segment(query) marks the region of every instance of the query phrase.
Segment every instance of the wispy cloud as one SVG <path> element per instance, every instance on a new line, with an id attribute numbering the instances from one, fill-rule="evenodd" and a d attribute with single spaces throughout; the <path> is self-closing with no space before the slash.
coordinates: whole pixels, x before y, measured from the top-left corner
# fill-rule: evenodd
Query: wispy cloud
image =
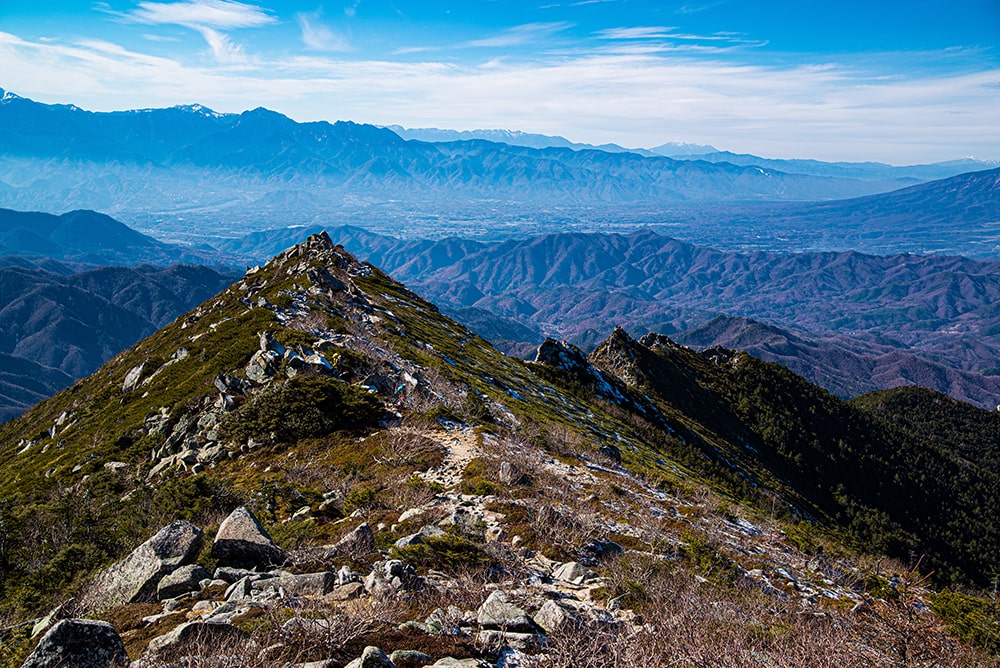
<path id="1" fill-rule="evenodd" d="M 351 50 L 351 45 L 347 37 L 335 31 L 322 22 L 322 15 L 320 11 L 309 13 L 300 13 L 295 16 L 296 21 L 300 27 L 302 42 L 308 48 L 315 51 L 324 51 L 341 52 Z"/>
<path id="2" fill-rule="evenodd" d="M 545 39 L 570 28 L 572 24 L 565 22 L 552 22 L 548 23 L 530 23 L 513 27 L 497 35 L 489 37 L 466 42 L 462 46 L 473 47 L 509 47 L 523 45 Z"/>
<path id="3" fill-rule="evenodd" d="M 638 39 L 661 38 L 669 35 L 677 28 L 671 27 L 630 27 L 628 28 L 618 28 L 606 29 L 598 32 L 597 36 L 602 39 L 615 40 L 627 40 Z"/>
<path id="4" fill-rule="evenodd" d="M 176 2 L 140 2 L 138 8 L 125 14 L 138 22 L 154 24 L 173 24 L 191 27 L 207 27 L 219 30 L 228 30 L 261 26 L 276 22 L 276 18 L 261 7 L 231 0 L 184 0 Z"/>
<path id="5" fill-rule="evenodd" d="M 264 26 L 278 21 L 273 15 L 261 7 L 232 0 L 182 0 L 177 2 L 140 2 L 136 9 L 119 15 L 128 20 L 151 25 L 180 25 L 196 31 L 201 34 L 216 59 L 225 63 L 239 63 L 245 60 L 244 50 L 224 33 L 231 30 Z"/>

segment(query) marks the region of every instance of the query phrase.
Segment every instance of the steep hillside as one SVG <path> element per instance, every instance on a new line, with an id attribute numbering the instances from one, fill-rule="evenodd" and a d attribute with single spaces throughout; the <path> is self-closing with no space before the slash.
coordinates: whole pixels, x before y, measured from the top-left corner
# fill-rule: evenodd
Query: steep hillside
<path id="1" fill-rule="evenodd" d="M 928 581 L 988 585 L 1000 543 L 992 512 L 1000 486 L 994 459 L 955 444 L 991 426 L 976 408 L 933 443 L 808 384 L 780 367 L 721 349 L 698 354 L 655 334 L 636 341 L 619 328 L 587 359 L 575 347 L 547 340 L 532 363 L 507 357 L 376 268 L 358 261 L 324 235 L 313 235 L 114 359 L 90 376 L 0 429 L 0 517 L 3 536 L 0 607 L 14 622 L 34 617 L 73 594 L 78 598 L 39 622 L 35 641 L 23 625 L 5 629 L 4 657 L 17 662 L 37 643 L 41 653 L 73 626 L 60 616 L 96 615 L 112 622 L 116 649 L 147 666 L 194 655 L 258 666 L 323 660 L 340 667 L 362 655 L 383 665 L 578 665 L 582 659 L 609 666 L 699 663 L 721 655 L 795 665 L 850 666 L 896 661 L 904 639 L 908 655 L 985 667 L 993 660 L 972 646 L 997 649 L 998 625 L 984 598 L 931 589 Z"/>
<path id="2" fill-rule="evenodd" d="M 843 398 L 847 398 L 881 389 L 915 385 L 936 389 L 956 399 L 985 408 L 992 408 L 1000 398 L 1000 374 L 985 375 L 961 371 L 881 341 L 830 333 L 819 335 L 806 332 L 793 332 L 744 318 L 718 316 L 700 327 L 671 336 L 678 342 L 700 349 L 720 347 L 745 351 L 763 360 L 780 363 L 793 372 Z"/>
<path id="3" fill-rule="evenodd" d="M 45 258 L 92 265 L 133 265 L 148 263 L 172 265 L 181 262 L 196 262 L 204 264 L 221 264 L 222 257 L 210 252 L 165 244 L 138 232 L 111 217 L 89 210 L 79 210 L 57 215 L 33 211 L 18 211 L 0 208 L 0 255 Z"/>
<path id="4" fill-rule="evenodd" d="M 148 266 L 131 268 L 108 267 L 63 275 L 13 266 L 0 268 L 0 353 L 4 353 L 4 391 L 0 401 L 0 420 L 7 420 L 38 401 L 71 384 L 72 380 L 90 374 L 114 355 L 171 321 L 175 317 L 228 284 L 232 277 L 206 268 L 179 265 L 164 269 Z"/>

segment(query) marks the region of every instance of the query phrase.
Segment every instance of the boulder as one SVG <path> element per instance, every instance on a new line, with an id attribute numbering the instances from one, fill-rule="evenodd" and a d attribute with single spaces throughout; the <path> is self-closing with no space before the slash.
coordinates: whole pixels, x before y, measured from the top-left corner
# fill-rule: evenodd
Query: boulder
<path id="1" fill-rule="evenodd" d="M 432 656 L 416 650 L 407 650 L 395 650 L 389 657 L 392 663 L 401 668 L 408 668 L 429 665 L 433 660 Z"/>
<path id="2" fill-rule="evenodd" d="M 207 570 L 198 564 L 192 564 L 181 567 L 160 579 L 157 589 L 157 600 L 163 600 L 176 597 L 184 594 L 200 590 L 200 581 L 210 578 Z"/>
<path id="3" fill-rule="evenodd" d="M 245 374 L 248 380 L 263 384 L 268 382 L 277 372 L 282 356 L 271 350 L 266 351 L 258 351 L 252 357 L 245 370 Z"/>
<path id="4" fill-rule="evenodd" d="M 552 633 L 558 630 L 572 629 L 577 627 L 583 622 L 576 610 L 560 604 L 553 600 L 547 600 L 533 616 L 534 621 L 547 633 Z"/>
<path id="5" fill-rule="evenodd" d="M 391 659 L 382 652 L 379 648 L 372 646 L 367 646 L 360 657 L 347 664 L 346 668 L 397 668 Z"/>
<path id="6" fill-rule="evenodd" d="M 217 533 L 212 549 L 212 556 L 217 559 L 220 565 L 247 568 L 264 567 L 283 564 L 287 559 L 286 553 L 274 543 L 257 519 L 247 507 L 239 507 L 224 520 Z"/>
<path id="7" fill-rule="evenodd" d="M 183 565 L 194 562 L 202 543 L 202 530 L 188 522 L 181 520 L 168 525 L 136 549 L 127 557 L 109 567 L 98 576 L 94 588 L 98 605 L 111 606 L 127 603 L 151 602 L 156 599 L 157 586 L 161 578 Z"/>
<path id="8" fill-rule="evenodd" d="M 139 386 L 144 368 L 145 362 L 143 362 L 131 368 L 124 378 L 122 390 L 125 394 L 134 390 Z"/>
<path id="9" fill-rule="evenodd" d="M 582 584 L 588 579 L 594 577 L 594 573 L 578 562 L 566 562 L 555 569 L 552 575 L 553 579 L 576 584 Z"/>
<path id="10" fill-rule="evenodd" d="M 21 668 L 54 668 L 58 667 L 87 668 L 104 668 L 128 665 L 129 661 L 122 639 L 111 624 L 101 621 L 81 619 L 64 619 L 55 624 L 41 639 L 36 648 L 23 664 Z"/>
<path id="11" fill-rule="evenodd" d="M 215 651 L 223 650 L 228 644 L 244 643 L 249 637 L 247 633 L 237 627 L 226 623 L 193 621 L 184 623 L 166 634 L 152 639 L 149 644 L 147 654 L 155 656 L 165 652 L 189 643 L 197 643 L 206 647 L 210 647 Z"/>
<path id="12" fill-rule="evenodd" d="M 253 583 L 252 589 L 274 589 L 283 591 L 285 595 L 297 596 L 320 597 L 332 592 L 337 586 L 337 574 L 330 572 L 284 575 L 277 577 L 257 581 Z"/>
<path id="13" fill-rule="evenodd" d="M 376 549 L 376 545 L 374 535 L 368 523 L 363 523 L 339 540 L 336 544 L 317 547 L 310 550 L 310 554 L 318 559 L 325 560 L 334 559 L 338 557 L 357 558 L 372 554 Z"/>
<path id="14" fill-rule="evenodd" d="M 413 590 L 421 588 L 423 584 L 422 578 L 418 577 L 413 567 L 399 560 L 387 560 L 374 564 L 372 572 L 365 579 L 365 588 L 371 593 L 388 590 L 398 591 L 403 590 Z"/>
<path id="15" fill-rule="evenodd" d="M 511 603 L 504 592 L 495 589 L 477 611 L 477 624 L 486 629 L 498 629 L 513 632 L 532 632 L 536 629 L 533 621 L 524 610 Z"/>

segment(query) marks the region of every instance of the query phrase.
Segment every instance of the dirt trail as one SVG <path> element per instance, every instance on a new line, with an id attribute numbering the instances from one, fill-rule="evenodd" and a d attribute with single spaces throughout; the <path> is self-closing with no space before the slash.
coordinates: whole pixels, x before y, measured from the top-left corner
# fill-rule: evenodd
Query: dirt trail
<path id="1" fill-rule="evenodd" d="M 434 467 L 420 474 L 424 480 L 440 484 L 447 490 L 453 489 L 460 483 L 463 472 L 469 462 L 480 454 L 478 443 L 479 436 L 470 428 L 455 428 L 443 434 L 438 432 L 424 434 L 441 444 L 445 449 L 446 454 L 440 466 Z"/>

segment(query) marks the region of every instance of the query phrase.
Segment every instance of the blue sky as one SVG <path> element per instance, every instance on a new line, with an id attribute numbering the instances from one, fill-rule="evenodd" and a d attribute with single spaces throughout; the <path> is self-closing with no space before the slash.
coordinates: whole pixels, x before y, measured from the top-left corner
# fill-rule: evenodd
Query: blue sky
<path id="1" fill-rule="evenodd" d="M 914 163 L 963 157 L 1000 158 L 1000 0 L 824 2 L 737 0 L 680 0 L 672 3 L 625 0 L 524 0 L 289 2 L 211 0 L 70 2 L 0 0 L 0 87 L 37 100 L 106 110 L 200 103 L 227 113 L 265 105 L 299 120 L 338 119 L 413 127 L 502 128 L 562 135 L 576 141 L 650 147 L 668 141 L 700 143 L 767 156 Z"/>

